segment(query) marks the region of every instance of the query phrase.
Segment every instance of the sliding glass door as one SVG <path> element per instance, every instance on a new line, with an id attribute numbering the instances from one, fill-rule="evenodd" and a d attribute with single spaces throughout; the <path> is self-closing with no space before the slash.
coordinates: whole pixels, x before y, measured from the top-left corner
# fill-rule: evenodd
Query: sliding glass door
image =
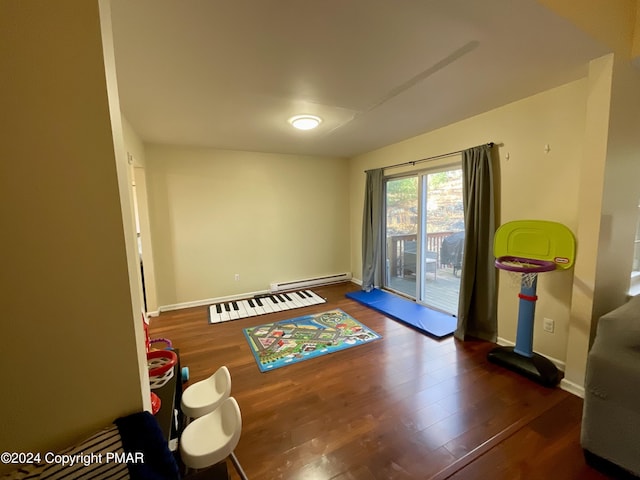
<path id="1" fill-rule="evenodd" d="M 420 303 L 457 316 L 458 299 L 464 235 L 464 213 L 462 195 L 462 174 L 459 165 L 443 169 L 428 171 L 405 177 L 387 179 L 385 195 L 386 203 L 385 214 L 386 264 L 385 287 L 415 299 Z"/>

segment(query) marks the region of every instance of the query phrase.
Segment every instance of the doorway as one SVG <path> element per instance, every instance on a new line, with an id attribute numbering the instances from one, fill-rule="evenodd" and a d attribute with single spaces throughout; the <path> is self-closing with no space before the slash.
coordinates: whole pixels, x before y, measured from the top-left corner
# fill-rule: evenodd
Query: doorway
<path id="1" fill-rule="evenodd" d="M 158 304 L 156 290 L 156 282 L 151 239 L 150 216 L 147 195 L 147 185 L 145 171 L 143 167 L 135 167 L 132 170 L 132 192 L 134 199 L 134 203 L 138 252 L 140 257 L 140 267 L 142 292 L 144 301 L 145 309 L 148 315 L 153 316 L 158 315 Z"/>

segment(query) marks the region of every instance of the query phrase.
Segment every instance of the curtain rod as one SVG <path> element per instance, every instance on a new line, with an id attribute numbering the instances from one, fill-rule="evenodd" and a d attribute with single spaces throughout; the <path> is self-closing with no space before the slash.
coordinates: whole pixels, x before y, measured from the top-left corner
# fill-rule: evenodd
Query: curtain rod
<path id="1" fill-rule="evenodd" d="M 418 163 L 433 160 L 444 158 L 455 155 L 460 154 L 466 150 L 461 150 L 447 153 L 429 157 L 397 164 L 392 165 L 383 167 L 380 168 L 385 169 L 393 168 L 410 165 L 412 166 Z M 488 145 L 491 149 L 494 145 L 494 142 L 488 142 L 488 143 L 480 145 L 478 146 Z M 371 171 L 376 169 L 365 170 L 365 173 Z"/>

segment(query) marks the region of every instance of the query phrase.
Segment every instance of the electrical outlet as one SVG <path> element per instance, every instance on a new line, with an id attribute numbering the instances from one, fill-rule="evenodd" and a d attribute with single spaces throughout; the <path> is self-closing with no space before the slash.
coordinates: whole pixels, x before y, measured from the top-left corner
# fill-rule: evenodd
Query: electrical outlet
<path id="1" fill-rule="evenodd" d="M 553 333 L 554 331 L 555 326 L 555 322 L 553 319 L 545 318 L 544 317 L 543 326 L 544 331 L 548 332 L 549 333 Z"/>
<path id="2" fill-rule="evenodd" d="M 235 273 L 237 274 L 234 275 L 234 280 L 237 281 L 241 280 L 240 279 L 240 274 Z"/>

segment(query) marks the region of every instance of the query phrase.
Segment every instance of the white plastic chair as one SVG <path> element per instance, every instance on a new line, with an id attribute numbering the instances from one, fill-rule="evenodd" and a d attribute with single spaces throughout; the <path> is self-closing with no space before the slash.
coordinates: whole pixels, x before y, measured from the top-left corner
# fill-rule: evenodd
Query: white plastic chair
<path id="1" fill-rule="evenodd" d="M 234 397 L 229 397 L 214 411 L 194 420 L 184 429 L 180 439 L 180 451 L 183 464 L 189 469 L 201 469 L 209 467 L 230 457 L 235 468 L 242 480 L 248 480 L 234 453 L 235 448 L 239 442 L 242 426 L 241 413 L 237 402 Z"/>
<path id="2" fill-rule="evenodd" d="M 215 410 L 225 400 L 230 396 L 231 388 L 231 378 L 230 373 L 226 366 L 221 366 L 215 373 L 208 378 L 195 383 L 187 387 L 182 394 L 181 403 L 181 409 L 185 416 L 193 419 L 201 417 Z"/>

